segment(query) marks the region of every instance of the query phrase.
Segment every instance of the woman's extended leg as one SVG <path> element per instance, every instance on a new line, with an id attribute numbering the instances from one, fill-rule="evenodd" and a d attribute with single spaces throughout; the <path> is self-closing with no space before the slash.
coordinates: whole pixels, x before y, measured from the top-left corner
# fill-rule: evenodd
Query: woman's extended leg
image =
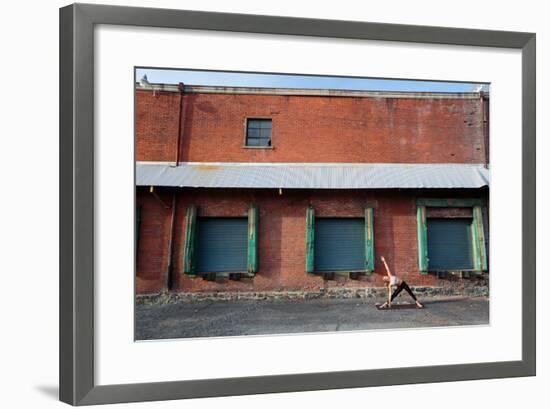
<path id="1" fill-rule="evenodd" d="M 401 285 L 413 299 L 416 303 L 417 299 L 416 297 L 408 285 L 404 280 Z"/>
<path id="2" fill-rule="evenodd" d="M 413 299 L 418 307 L 422 308 L 423 306 L 417 299 L 416 297 L 408 285 L 404 280 L 401 285 Z"/>
<path id="3" fill-rule="evenodd" d="M 394 300 L 394 298 L 396 298 L 404 288 L 403 284 L 407 285 L 406 284 L 403 280 L 402 282 L 396 289 L 393 293 L 391 297 L 390 302 Z"/>

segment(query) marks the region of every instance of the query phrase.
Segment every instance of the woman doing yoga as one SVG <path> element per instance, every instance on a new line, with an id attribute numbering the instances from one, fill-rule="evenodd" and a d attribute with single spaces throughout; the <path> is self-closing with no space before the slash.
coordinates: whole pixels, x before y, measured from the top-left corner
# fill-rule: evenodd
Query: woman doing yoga
<path id="1" fill-rule="evenodd" d="M 395 275 L 392 274 L 388 266 L 384 257 L 382 255 L 381 260 L 384 264 L 387 274 L 383 279 L 385 283 L 388 287 L 388 292 L 392 289 L 394 289 L 390 299 L 380 306 L 379 308 L 383 309 L 387 308 L 391 308 L 391 303 L 403 289 L 412 297 L 416 304 L 417 308 L 423 308 L 423 305 L 419 302 L 414 294 L 406 282 Z"/>

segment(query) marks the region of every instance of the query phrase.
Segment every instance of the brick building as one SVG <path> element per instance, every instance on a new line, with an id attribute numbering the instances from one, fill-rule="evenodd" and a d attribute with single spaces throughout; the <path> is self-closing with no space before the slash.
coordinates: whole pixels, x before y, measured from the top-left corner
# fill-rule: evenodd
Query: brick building
<path id="1" fill-rule="evenodd" d="M 138 294 L 165 292 L 229 292 L 316 291 L 333 288 L 350 289 L 381 287 L 384 272 L 378 257 L 384 254 L 392 269 L 414 286 L 439 287 L 447 285 L 451 277 L 462 285 L 481 276 L 488 278 L 488 94 L 479 93 L 419 93 L 215 87 L 156 84 L 154 90 L 136 85 L 136 290 Z"/>

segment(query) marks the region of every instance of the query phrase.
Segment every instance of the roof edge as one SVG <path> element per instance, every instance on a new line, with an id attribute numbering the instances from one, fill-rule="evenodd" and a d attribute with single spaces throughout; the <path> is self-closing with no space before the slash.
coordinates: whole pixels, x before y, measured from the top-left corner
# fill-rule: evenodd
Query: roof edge
<path id="1" fill-rule="evenodd" d="M 217 86 L 188 85 L 184 85 L 184 93 L 213 94 L 256 95 L 300 96 L 308 97 L 313 96 L 338 97 L 356 97 L 379 98 L 402 98 L 425 99 L 472 99 L 487 98 L 489 93 L 479 92 L 447 93 L 445 92 L 416 92 L 394 91 L 376 91 L 332 89 L 283 88 L 243 87 Z M 136 90 L 142 91 L 159 92 L 181 92 L 178 84 L 151 83 L 149 86 L 143 86 L 136 82 Z"/>
<path id="2" fill-rule="evenodd" d="M 287 163 L 264 163 L 260 165 L 249 163 L 237 163 L 221 164 L 201 162 L 200 163 L 177 166 L 173 164 L 148 164 L 138 163 L 136 167 L 136 186 L 204 187 L 217 188 L 265 188 L 334 189 L 439 188 L 481 188 L 490 185 L 490 171 L 481 165 L 463 164 L 338 164 L 314 164 L 300 163 L 293 166 Z"/>

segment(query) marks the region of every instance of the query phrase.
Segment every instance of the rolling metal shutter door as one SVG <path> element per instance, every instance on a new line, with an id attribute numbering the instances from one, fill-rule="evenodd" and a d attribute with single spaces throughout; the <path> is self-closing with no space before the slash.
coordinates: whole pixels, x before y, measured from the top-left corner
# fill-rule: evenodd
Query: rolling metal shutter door
<path id="1" fill-rule="evenodd" d="M 247 271 L 247 255 L 248 243 L 247 239 L 248 223 L 247 218 L 199 218 L 197 225 L 197 267 L 196 271 L 199 273 L 212 272 L 243 272 Z"/>
<path id="2" fill-rule="evenodd" d="M 364 218 L 354 219 L 356 218 L 316 218 L 315 223 L 314 256 L 315 259 L 314 266 L 315 271 L 352 271 L 365 270 L 365 225 Z"/>
<path id="3" fill-rule="evenodd" d="M 427 218 L 427 225 L 428 263 L 429 270 L 469 270 L 474 268 L 472 245 L 472 236 L 471 229 L 472 219 L 468 218 Z"/>

